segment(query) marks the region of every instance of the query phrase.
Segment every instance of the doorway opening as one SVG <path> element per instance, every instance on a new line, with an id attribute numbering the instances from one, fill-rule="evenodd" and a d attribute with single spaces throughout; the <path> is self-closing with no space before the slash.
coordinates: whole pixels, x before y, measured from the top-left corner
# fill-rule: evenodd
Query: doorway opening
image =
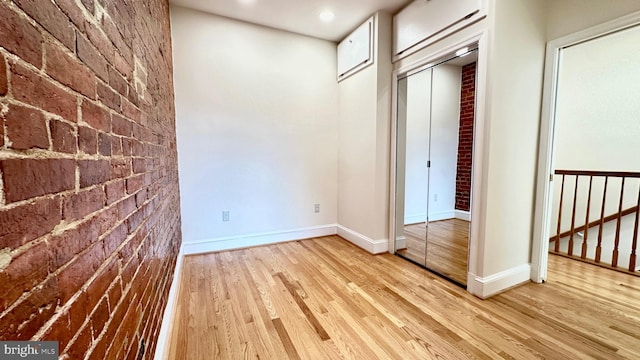
<path id="1" fill-rule="evenodd" d="M 547 52 L 547 69 L 540 145 L 538 189 L 536 220 L 532 261 L 532 280 L 539 282 L 546 281 L 548 253 L 552 253 L 616 270 L 639 274 L 640 270 L 636 255 L 640 250 L 640 162 L 636 159 L 640 150 L 638 118 L 640 107 L 637 97 L 640 88 L 640 14 L 634 14 L 549 42 Z"/>
<path id="2" fill-rule="evenodd" d="M 458 50 L 426 65 L 398 76 L 396 91 L 395 186 L 394 253 L 430 270 L 464 287 L 467 283 L 471 221 L 472 176 L 475 120 L 475 100 L 478 51 L 476 44 Z"/>

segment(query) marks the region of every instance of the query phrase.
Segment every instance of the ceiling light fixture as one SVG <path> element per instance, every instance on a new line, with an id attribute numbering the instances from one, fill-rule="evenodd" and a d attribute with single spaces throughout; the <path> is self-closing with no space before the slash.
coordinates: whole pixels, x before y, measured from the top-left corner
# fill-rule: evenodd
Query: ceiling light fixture
<path id="1" fill-rule="evenodd" d="M 324 22 L 331 22 L 335 17 L 334 13 L 332 11 L 328 10 L 323 10 L 319 15 L 320 19 Z"/>
<path id="2" fill-rule="evenodd" d="M 256 0 L 238 0 L 239 3 L 246 6 L 253 5 L 256 3 Z"/>

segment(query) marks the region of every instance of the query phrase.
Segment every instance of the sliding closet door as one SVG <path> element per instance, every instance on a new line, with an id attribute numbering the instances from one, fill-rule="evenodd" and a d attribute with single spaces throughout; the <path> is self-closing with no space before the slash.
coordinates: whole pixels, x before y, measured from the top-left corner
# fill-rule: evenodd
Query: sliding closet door
<path id="1" fill-rule="evenodd" d="M 462 284 L 466 283 L 467 263 L 467 250 L 469 223 L 460 219 L 456 210 L 456 183 L 458 159 L 461 97 L 462 67 L 457 65 L 442 64 L 433 68 L 432 82 L 430 152 L 430 162 L 428 198 L 427 242 L 425 266 L 430 269 Z"/>
<path id="2" fill-rule="evenodd" d="M 431 89 L 432 71 L 429 69 L 400 80 L 398 86 L 397 162 L 396 205 L 396 252 L 405 257 L 424 266 L 426 258 L 426 237 L 425 224 L 427 216 L 429 179 L 428 173 L 430 120 L 431 106 Z"/>

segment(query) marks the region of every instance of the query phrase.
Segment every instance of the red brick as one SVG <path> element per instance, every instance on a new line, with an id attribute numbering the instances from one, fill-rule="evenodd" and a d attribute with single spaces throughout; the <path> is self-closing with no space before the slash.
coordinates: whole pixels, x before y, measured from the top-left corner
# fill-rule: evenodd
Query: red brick
<path id="1" fill-rule="evenodd" d="M 58 120 L 52 119 L 49 123 L 52 142 L 52 150 L 55 151 L 64 153 L 75 154 L 77 151 L 77 138 L 75 134 L 74 128 L 70 125 L 64 122 Z"/>
<path id="2" fill-rule="evenodd" d="M 0 55 L 0 96 L 3 96 L 7 94 L 8 88 L 7 68 L 5 59 L 3 54 L 1 52 Z M 0 146 L 4 143 L 0 142 Z"/>
<path id="3" fill-rule="evenodd" d="M 105 203 L 105 194 L 102 187 L 95 187 L 91 189 L 82 191 L 78 193 L 67 195 L 63 198 L 63 219 L 64 219 L 70 222 L 76 220 L 84 218 L 85 216 L 97 211 L 103 207 Z"/>
<path id="4" fill-rule="evenodd" d="M 113 113 L 112 118 L 112 130 L 114 134 L 123 135 L 121 136 L 131 137 L 133 130 L 132 123 L 121 116 Z"/>
<path id="5" fill-rule="evenodd" d="M 142 187 L 143 183 L 143 177 L 139 175 L 127 179 L 126 182 L 127 194 L 132 194 L 139 190 Z"/>
<path id="6" fill-rule="evenodd" d="M 122 141 L 123 151 L 123 155 L 128 156 L 132 155 L 133 147 L 133 140 L 123 138 Z"/>
<path id="7" fill-rule="evenodd" d="M 106 156 L 110 156 L 111 154 L 111 138 L 108 134 L 100 132 L 98 134 L 98 153 L 101 155 Z"/>
<path id="8" fill-rule="evenodd" d="M 110 165 L 108 160 L 79 160 L 78 164 L 80 175 L 80 187 L 82 188 L 97 184 L 106 182 L 109 178 Z"/>
<path id="9" fill-rule="evenodd" d="M 114 54 L 117 52 L 115 47 L 100 27 L 96 26 L 92 26 L 87 28 L 86 34 L 89 40 L 97 50 L 106 60 L 108 64 L 113 64 L 115 60 L 114 59 Z M 108 78 L 104 80 L 108 82 Z"/>
<path id="10" fill-rule="evenodd" d="M 123 154 L 122 143 L 121 138 L 112 135 L 111 140 L 111 151 L 114 156 Z"/>
<path id="11" fill-rule="evenodd" d="M 108 206 L 109 205 L 115 202 L 124 197 L 125 193 L 125 185 L 124 180 L 118 180 L 105 185 L 106 201 Z"/>
<path id="12" fill-rule="evenodd" d="M 81 1 L 87 10 L 91 13 L 95 12 L 94 11 L 94 0 L 81 0 Z"/>
<path id="13" fill-rule="evenodd" d="M 59 296 L 57 283 L 53 277 L 39 287 L 34 288 L 32 292 L 14 308 L 0 318 L 0 333 L 3 339 L 20 340 L 30 340 L 42 326 L 53 316 L 60 301 Z M 37 311 L 32 310 L 37 309 Z"/>
<path id="14" fill-rule="evenodd" d="M 74 188 L 75 184 L 75 161 L 68 159 L 7 159 L 0 162 L 0 169 L 2 169 L 5 189 L 5 195 L 7 203 L 23 200 L 42 195 L 55 193 Z"/>
<path id="15" fill-rule="evenodd" d="M 107 358 L 106 355 L 107 347 L 112 344 L 111 343 L 111 339 L 107 339 L 107 338 L 103 336 L 96 344 L 87 358 L 89 360 L 103 360 Z"/>
<path id="16" fill-rule="evenodd" d="M 89 349 L 92 341 L 91 327 L 88 323 L 80 332 L 78 336 L 73 343 L 70 344 L 67 352 L 72 359 L 84 359 L 86 353 Z"/>
<path id="17" fill-rule="evenodd" d="M 136 209 L 135 198 L 131 196 L 130 197 L 118 203 L 119 216 L 124 219 L 125 218 L 134 210 Z"/>
<path id="18" fill-rule="evenodd" d="M 69 49 L 74 50 L 75 46 L 75 34 L 68 17 L 51 1 L 29 0 L 14 0 L 20 7 Z"/>
<path id="19" fill-rule="evenodd" d="M 117 25 L 108 17 L 103 17 L 101 25 L 107 36 L 112 42 L 120 53 L 125 59 L 133 59 L 133 54 L 131 48 L 125 42 L 119 30 Z"/>
<path id="20" fill-rule="evenodd" d="M 109 289 L 108 293 L 110 309 L 111 312 L 114 312 L 119 301 L 120 301 L 122 294 L 122 287 L 121 280 L 118 278 L 113 286 Z"/>
<path id="21" fill-rule="evenodd" d="M 104 327 L 110 316 L 108 307 L 107 298 L 103 298 L 103 299 L 98 305 L 95 310 L 90 319 L 92 327 L 93 333 L 94 338 L 97 338 L 102 331 Z"/>
<path id="22" fill-rule="evenodd" d="M 92 99 L 96 99 L 96 80 L 94 75 L 79 61 L 73 56 L 56 44 L 50 42 L 46 42 L 45 46 L 47 57 L 47 74 L 54 79 L 76 91 Z"/>
<path id="23" fill-rule="evenodd" d="M 89 310 L 93 309 L 100 300 L 102 298 L 107 295 L 109 288 L 119 274 L 119 269 L 117 260 L 114 257 L 106 267 L 101 270 L 94 280 L 90 283 L 85 291 L 87 300 L 86 305 Z M 107 256 L 111 254 L 106 254 Z"/>
<path id="24" fill-rule="evenodd" d="M 102 56 L 84 36 L 78 34 L 77 39 L 77 50 L 78 56 L 82 62 L 88 66 L 96 75 L 104 81 L 108 81 L 107 62 Z"/>
<path id="25" fill-rule="evenodd" d="M 117 227 L 103 239 L 103 246 L 105 250 L 105 254 L 109 255 L 113 253 L 122 243 L 128 236 L 128 232 L 126 224 L 122 223 Z"/>
<path id="26" fill-rule="evenodd" d="M 44 334 L 37 340 L 46 341 L 57 341 L 59 344 L 59 352 L 61 353 L 66 347 L 68 343 L 71 339 L 75 332 L 70 329 L 69 320 L 69 314 L 65 311 L 56 318 L 45 331 Z"/>
<path id="27" fill-rule="evenodd" d="M 105 234 L 109 230 L 115 226 L 119 219 L 118 216 L 118 210 L 116 206 L 104 210 L 96 217 L 95 221 L 98 227 L 99 233 L 101 235 Z"/>
<path id="28" fill-rule="evenodd" d="M 52 268 L 57 269 L 69 261 L 77 254 L 84 250 L 92 243 L 98 240 L 98 230 L 96 225 L 91 221 L 87 221 L 58 235 L 52 237 L 49 242 L 50 242 L 52 263 Z"/>
<path id="29" fill-rule="evenodd" d="M 128 90 L 128 84 L 126 80 L 113 68 L 109 66 L 109 84 L 115 91 L 119 93 L 123 96 L 127 96 Z"/>
<path id="30" fill-rule="evenodd" d="M 77 121 L 77 105 L 75 95 L 55 85 L 51 81 L 47 80 L 21 65 L 13 63 L 11 67 L 12 74 L 11 79 L 12 92 L 15 99 L 61 116 L 67 120 L 73 122 Z"/>
<path id="31" fill-rule="evenodd" d="M 124 58 L 120 55 L 121 54 L 116 52 L 114 65 L 116 69 L 117 70 L 127 79 L 132 80 L 133 78 L 133 74 L 132 65 Z"/>
<path id="32" fill-rule="evenodd" d="M 132 164 L 133 172 L 137 174 L 138 173 L 144 173 L 147 169 L 146 164 L 146 160 L 143 158 L 135 158 L 133 159 L 132 160 Z"/>
<path id="33" fill-rule="evenodd" d="M 93 129 L 88 127 L 78 126 L 78 144 L 80 151 L 81 151 L 87 154 L 97 154 L 97 132 Z"/>
<path id="34" fill-rule="evenodd" d="M 7 308 L 25 292 L 30 290 L 45 279 L 49 273 L 49 256 L 46 243 L 40 243 L 18 255 L 14 255 L 9 265 L 0 271 L 0 284 L 11 284 L 11 286 L 4 286 L 2 296 L 0 296 L 0 314 Z"/>
<path id="35" fill-rule="evenodd" d="M 39 111 L 24 107 L 10 104 L 8 113 L 4 116 L 7 129 L 7 133 L 12 149 L 24 150 L 34 148 L 49 149 L 49 141 L 46 122 L 42 113 Z"/>
<path id="36" fill-rule="evenodd" d="M 39 68 L 42 66 L 42 47 L 41 49 L 42 36 L 38 30 L 25 19 L 21 17 L 7 6 L 3 1 L 0 5 L 0 33 L 0 45 L 6 49 Z"/>
<path id="37" fill-rule="evenodd" d="M 45 198 L 32 203 L 27 204 L 6 210 L 0 211 L 0 249 L 8 248 L 14 249 L 50 232 L 61 221 L 60 198 Z"/>
<path id="38" fill-rule="evenodd" d="M 75 299 L 69 302 L 71 303 L 68 309 L 69 321 L 69 328 L 72 336 L 75 335 L 85 322 L 91 309 L 88 308 L 87 294 L 82 291 Z"/>
<path id="39" fill-rule="evenodd" d="M 74 0 L 56 0 L 56 4 L 59 6 L 62 11 L 82 33 L 83 33 L 88 25 L 81 8 L 78 6 Z"/>
<path id="40" fill-rule="evenodd" d="M 140 110 L 133 104 L 129 101 L 127 100 L 123 100 L 122 103 L 122 113 L 125 117 L 137 122 L 140 120 L 141 114 Z"/>
<path id="41" fill-rule="evenodd" d="M 82 112 L 82 120 L 97 130 L 101 130 L 106 132 L 110 132 L 110 117 L 108 111 L 92 102 L 86 100 L 82 102 L 81 110 Z"/>
<path id="42" fill-rule="evenodd" d="M 126 177 L 131 174 L 131 160 L 123 159 L 112 159 L 110 166 L 110 179 L 112 180 Z"/>
<path id="43" fill-rule="evenodd" d="M 107 85 L 98 82 L 97 91 L 98 95 L 98 99 L 105 105 L 110 108 L 116 111 L 121 111 L 121 96 Z"/>
<path id="44" fill-rule="evenodd" d="M 74 260 L 57 275 L 60 292 L 60 298 L 62 303 L 66 303 L 73 295 L 75 295 L 88 280 L 93 275 L 105 258 L 103 247 L 99 243 L 93 245 L 84 253 L 80 255 Z"/>

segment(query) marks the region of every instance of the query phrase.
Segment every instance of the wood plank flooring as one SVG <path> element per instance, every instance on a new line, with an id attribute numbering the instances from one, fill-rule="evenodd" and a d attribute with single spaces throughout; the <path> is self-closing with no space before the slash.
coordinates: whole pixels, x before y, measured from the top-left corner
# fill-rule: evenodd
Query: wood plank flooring
<path id="1" fill-rule="evenodd" d="M 410 224 L 404 227 L 404 233 L 406 240 L 406 249 L 396 251 L 400 255 L 425 266 L 461 284 L 466 285 L 468 268 L 468 249 L 470 222 L 458 219 L 449 219 L 445 220 L 429 222 L 429 233 L 427 238 L 425 223 Z"/>
<path id="2" fill-rule="evenodd" d="M 526 284 L 484 301 L 472 296 L 459 287 L 409 262 L 391 254 L 371 255 L 336 236 L 332 236 L 247 249 L 186 257 L 176 316 L 173 324 L 170 359 L 487 359 L 639 359 L 640 352 L 640 278 L 634 277 L 555 256 L 550 257 L 549 281 L 544 284 Z"/>

